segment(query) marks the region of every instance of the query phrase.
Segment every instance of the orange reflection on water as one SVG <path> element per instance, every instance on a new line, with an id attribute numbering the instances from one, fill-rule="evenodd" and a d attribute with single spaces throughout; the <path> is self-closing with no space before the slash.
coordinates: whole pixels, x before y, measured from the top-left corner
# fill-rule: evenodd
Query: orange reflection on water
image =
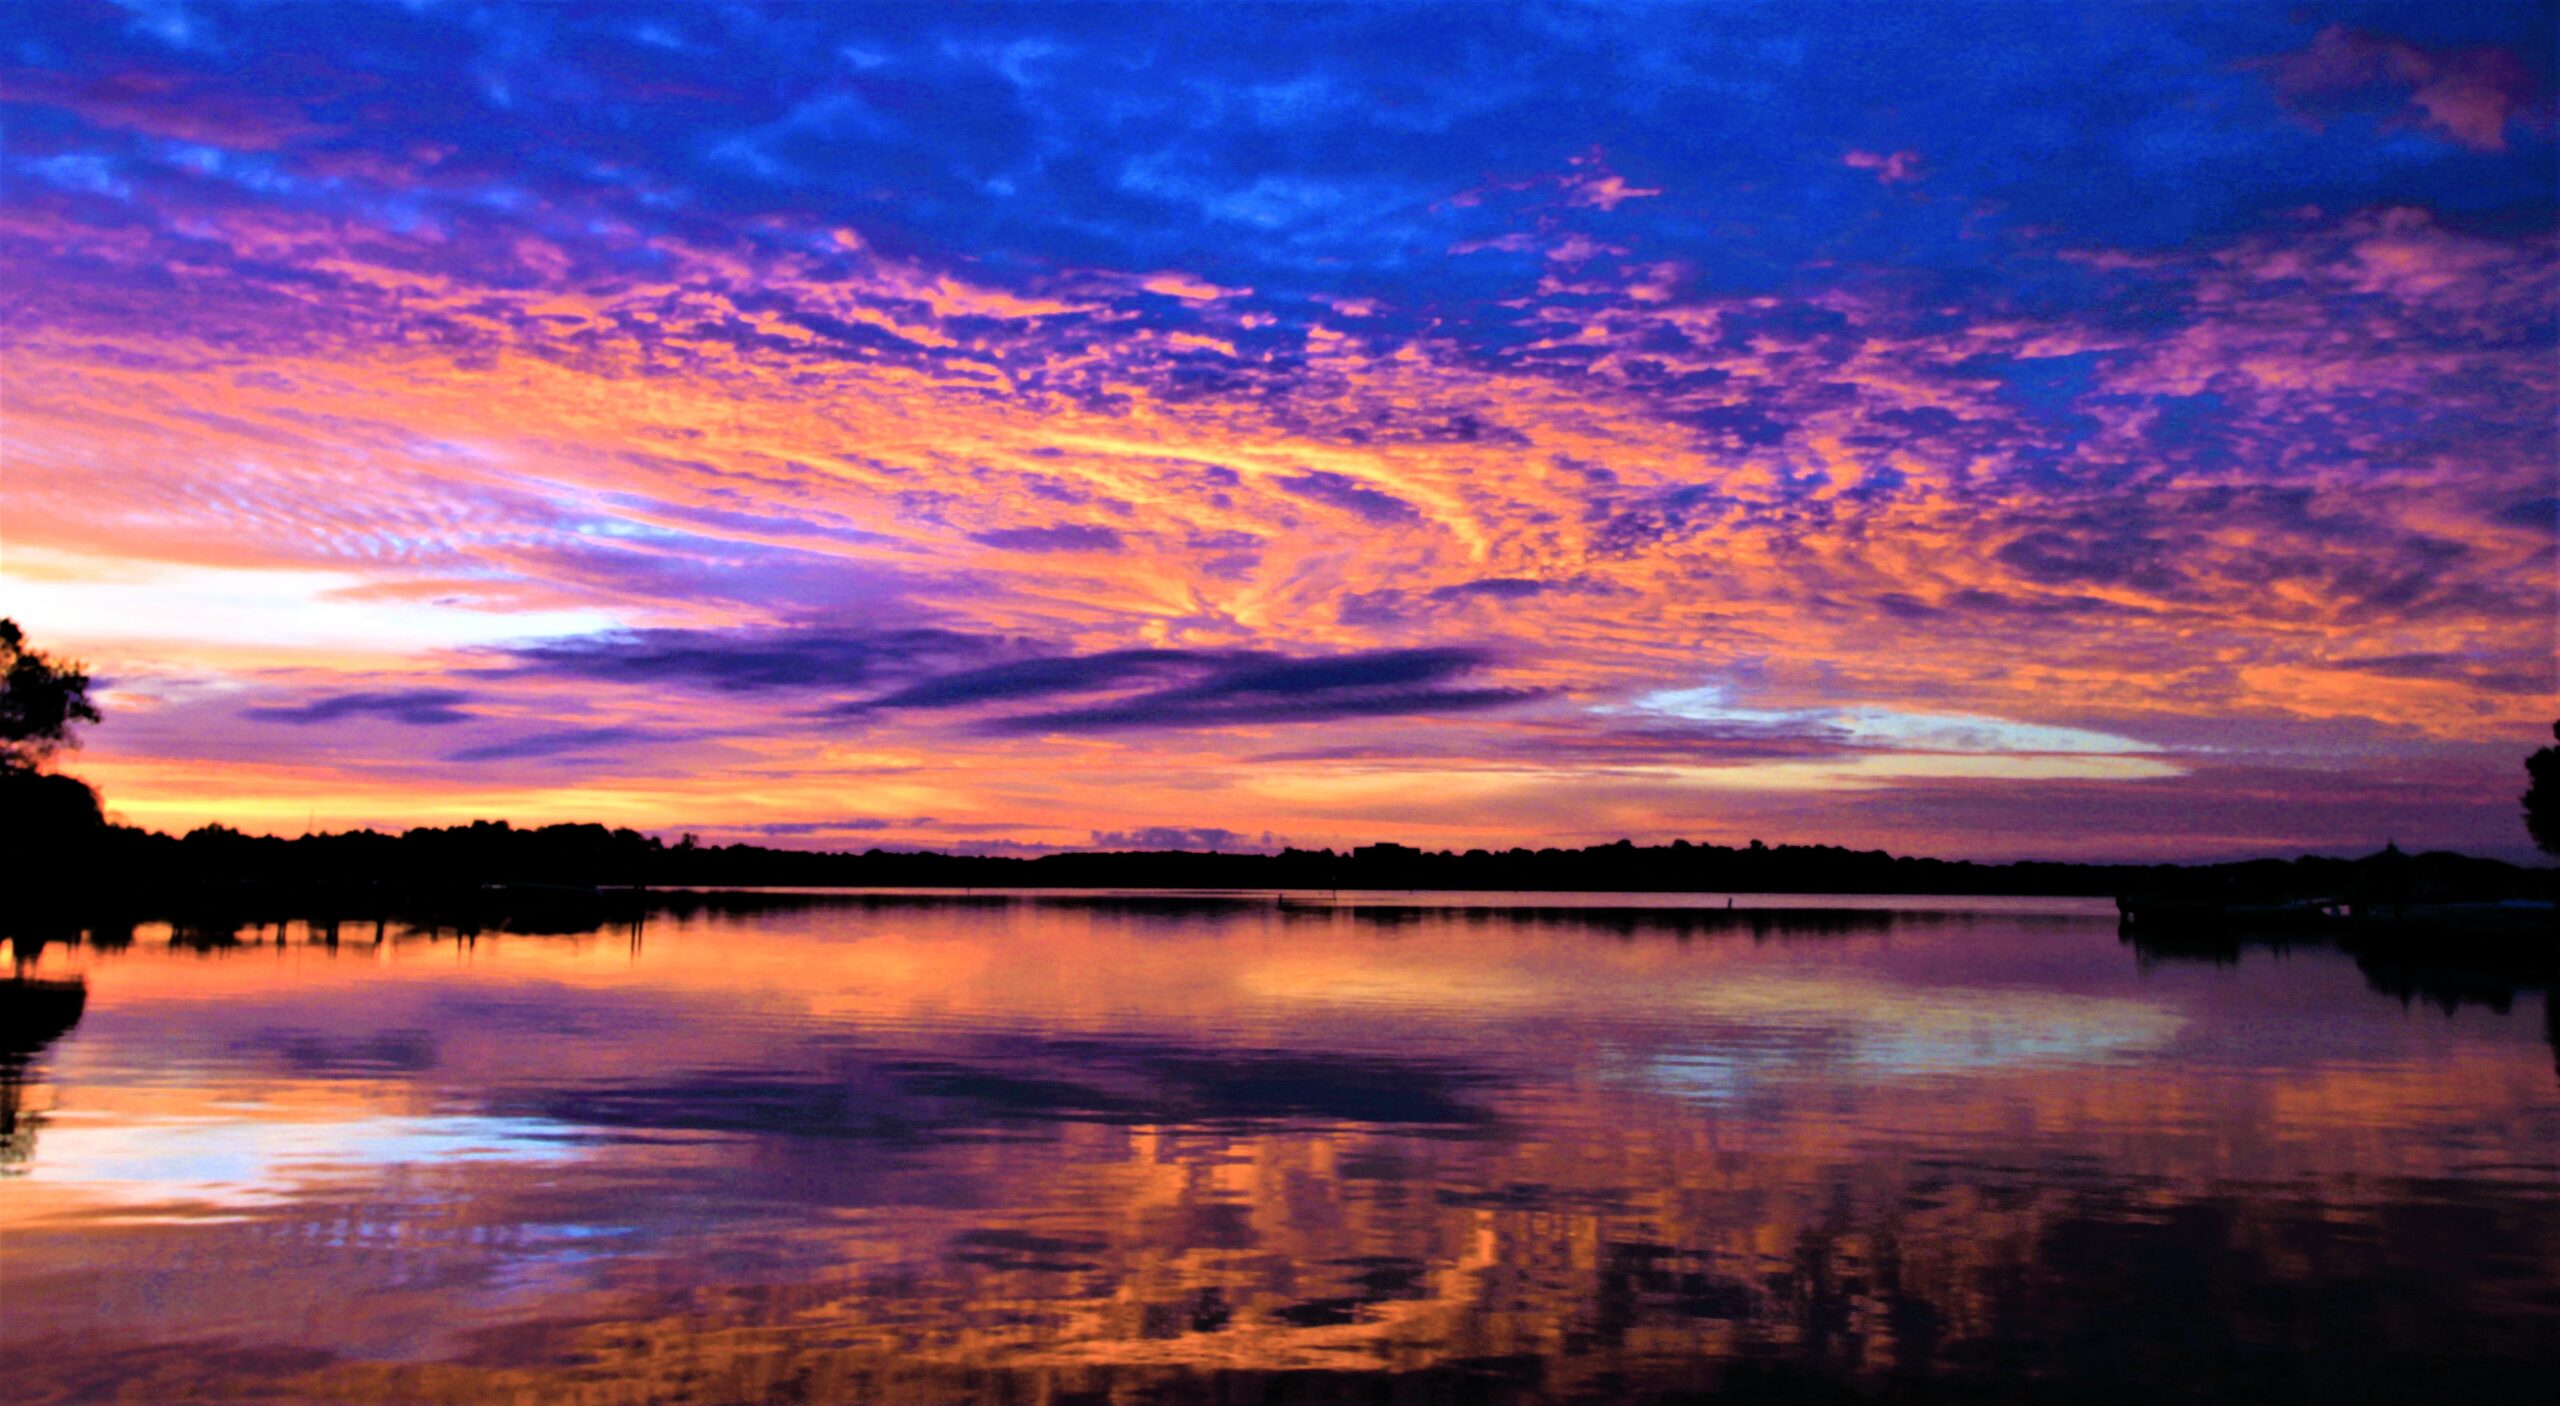
<path id="1" fill-rule="evenodd" d="M 2439 1379 L 2494 1397 L 2551 1361 L 2559 1105 L 2530 994 L 2510 1014 L 2402 1008 L 2334 953 L 2141 967 L 2104 923 L 2066 916 L 1841 914 L 1795 919 L 1278 908 L 1271 904 L 872 901 L 665 922 L 582 937 L 302 941 L 187 952 L 147 929 L 129 950 L 45 948 L 32 970 L 88 979 L 88 1011 L 13 1090 L 38 1121 L 0 1196 L 13 1307 L 0 1332 L 35 1400 L 84 1400 L 145 1385 L 153 1399 L 732 1401 L 1367 1394 L 1607 1401 L 1710 1386 L 1867 1391 L 2026 1379 L 2109 1389 L 2188 1354 L 2199 1323 L 2231 1351 L 2197 1369 L 2219 1391 L 2281 1396 Z"/>

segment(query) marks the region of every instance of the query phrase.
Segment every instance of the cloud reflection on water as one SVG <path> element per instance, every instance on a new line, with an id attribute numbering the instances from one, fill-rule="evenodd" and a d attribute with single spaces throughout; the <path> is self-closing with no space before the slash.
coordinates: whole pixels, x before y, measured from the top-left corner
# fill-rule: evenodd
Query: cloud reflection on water
<path id="1" fill-rule="evenodd" d="M 637 948 L 618 938 L 219 949 L 46 952 L 90 973 L 91 1013 L 33 1075 L 50 1116 L 0 1206 L 20 1300 L 0 1334 L 41 1398 L 147 1372 L 163 1400 L 830 1399 L 949 1401 L 1002 1390 L 1165 1399 L 1408 1390 L 1500 1399 L 1603 1400 L 1721 1380 L 1787 1393 L 1960 1384 L 2015 1370 L 2101 1394 L 2122 1364 L 2166 1369 L 2198 1321 L 2265 1344 L 2266 1363 L 2207 1364 L 2202 1380 L 2269 1400 L 2439 1377 L 2484 1399 L 2549 1355 L 2551 1144 L 2560 1116 L 2533 1014 L 2407 1017 L 2342 958 L 2141 968 L 2100 923 L 2037 915 L 1831 918 L 1721 927 L 1561 914 L 1408 911 L 1387 922 L 1238 903 L 862 904 L 654 925 Z"/>

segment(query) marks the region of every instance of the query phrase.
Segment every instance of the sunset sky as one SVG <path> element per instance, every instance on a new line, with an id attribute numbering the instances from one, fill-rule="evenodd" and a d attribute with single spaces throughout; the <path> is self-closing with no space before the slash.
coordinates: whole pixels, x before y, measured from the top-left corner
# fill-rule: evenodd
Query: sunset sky
<path id="1" fill-rule="evenodd" d="M 2521 858 L 2521 761 L 2560 712 L 2553 5 L 2427 5 L 479 6 L 55 1 L 9 6 L 0 51 L 0 612 L 99 674 L 104 721 L 69 762 L 130 823 L 266 830 L 571 818 L 782 845 L 1032 852 L 1059 847 L 1794 841 L 1968 857 L 2172 858 L 2444 846 Z"/>

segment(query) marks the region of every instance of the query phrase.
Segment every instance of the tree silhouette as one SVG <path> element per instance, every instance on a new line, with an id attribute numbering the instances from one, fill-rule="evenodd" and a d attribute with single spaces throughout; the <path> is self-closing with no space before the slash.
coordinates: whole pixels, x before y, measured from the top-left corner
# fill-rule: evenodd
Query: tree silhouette
<path id="1" fill-rule="evenodd" d="M 101 716 L 86 696 L 90 680 L 84 668 L 27 648 L 22 630 L 13 619 L 0 619 L 0 855 L 16 882 L 0 886 L 0 896 L 20 898 L 20 886 L 39 875 L 55 883 L 87 866 L 106 830 L 97 793 L 82 780 L 42 770 L 62 748 L 78 745 L 74 729 Z"/>
<path id="2" fill-rule="evenodd" d="M 2541 850 L 2560 856 L 2560 746 L 2540 748 L 2528 757 L 2525 763 L 2529 778 L 2528 790 L 2521 796 L 2528 833 Z M 2554 723 L 2554 741 L 2560 741 L 2560 723 Z"/>
<path id="3" fill-rule="evenodd" d="M 86 696 L 90 680 L 84 668 L 26 647 L 23 632 L 14 619 L 0 618 L 0 770 L 31 771 L 41 768 L 61 748 L 78 745 L 74 730 L 80 724 L 98 722 L 100 715 Z"/>

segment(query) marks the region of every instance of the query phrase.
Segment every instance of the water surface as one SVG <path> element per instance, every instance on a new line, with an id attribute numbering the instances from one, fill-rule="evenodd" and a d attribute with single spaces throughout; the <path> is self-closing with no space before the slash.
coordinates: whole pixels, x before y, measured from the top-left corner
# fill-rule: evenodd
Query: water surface
<path id="1" fill-rule="evenodd" d="M 1067 1401 L 1852 1399 L 2137 1400 L 2539 1399 L 2560 1364 L 2560 1107 L 2544 992 L 2293 947 L 2174 957 L 2125 946 L 2102 906 L 2063 902 L 1740 899 L 1731 914 L 1606 895 L 1030 897 L 974 894 L 700 914 L 568 937 L 250 930 L 233 946 L 143 928 L 128 946 L 45 946 L 26 973 L 87 983 L 86 1007 L 68 1034 L 0 1059 L 0 1397 L 20 1401 Z"/>

